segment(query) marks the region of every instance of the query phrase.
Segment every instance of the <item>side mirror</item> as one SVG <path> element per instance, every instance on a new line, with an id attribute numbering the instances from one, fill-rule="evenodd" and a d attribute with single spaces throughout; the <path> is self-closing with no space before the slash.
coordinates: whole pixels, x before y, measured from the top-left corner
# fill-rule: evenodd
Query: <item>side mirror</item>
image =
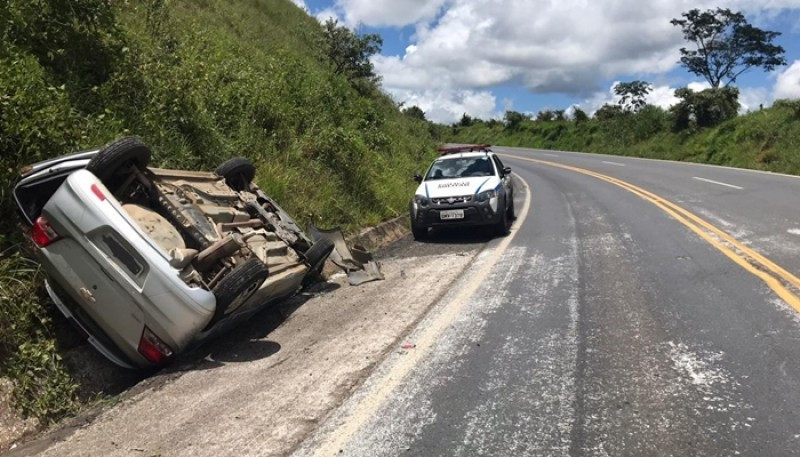
<path id="1" fill-rule="evenodd" d="M 421 175 L 417 173 L 413 177 L 414 181 L 418 182 L 416 183 L 421 183 L 423 179 Z"/>
<path id="2" fill-rule="evenodd" d="M 511 169 L 510 167 L 504 167 L 503 170 L 504 175 L 506 175 L 510 174 L 512 170 Z"/>

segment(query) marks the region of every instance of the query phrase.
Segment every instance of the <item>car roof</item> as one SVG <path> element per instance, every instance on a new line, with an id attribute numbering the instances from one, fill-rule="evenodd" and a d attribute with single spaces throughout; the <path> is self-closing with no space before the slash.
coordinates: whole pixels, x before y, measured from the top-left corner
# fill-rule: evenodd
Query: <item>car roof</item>
<path id="1" fill-rule="evenodd" d="M 484 157 L 492 155 L 494 154 L 490 152 L 465 152 L 463 153 L 453 153 L 442 156 L 434 160 L 438 161 L 450 159 L 455 158 L 461 158 Z"/>

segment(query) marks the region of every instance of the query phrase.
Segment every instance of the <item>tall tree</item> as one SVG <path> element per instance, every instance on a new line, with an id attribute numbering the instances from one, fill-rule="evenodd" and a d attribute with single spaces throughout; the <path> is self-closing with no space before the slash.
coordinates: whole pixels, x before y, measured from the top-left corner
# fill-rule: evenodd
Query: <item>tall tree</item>
<path id="1" fill-rule="evenodd" d="M 637 80 L 629 82 L 619 82 L 614 87 L 614 93 L 621 98 L 618 103 L 622 107 L 625 112 L 638 112 L 647 105 L 646 97 L 652 90 L 652 85 L 644 81 Z"/>
<path id="2" fill-rule="evenodd" d="M 783 47 L 771 43 L 780 33 L 760 29 L 749 24 L 741 12 L 733 12 L 729 9 L 719 8 L 702 12 L 696 8 L 682 14 L 683 19 L 672 19 L 671 24 L 681 27 L 685 39 L 695 44 L 696 49 L 681 48 L 681 64 L 691 72 L 706 79 L 713 88 L 734 83 L 741 74 L 754 67 L 759 67 L 767 71 L 786 64 Z"/>
<path id="3" fill-rule="evenodd" d="M 336 20 L 328 19 L 323 25 L 324 43 L 328 58 L 333 66 L 334 72 L 345 76 L 351 81 L 364 78 L 372 80 L 376 79 L 373 65 L 369 59 L 373 55 L 380 52 L 383 42 L 380 35 L 372 34 L 358 35 L 345 26 L 340 26 Z"/>

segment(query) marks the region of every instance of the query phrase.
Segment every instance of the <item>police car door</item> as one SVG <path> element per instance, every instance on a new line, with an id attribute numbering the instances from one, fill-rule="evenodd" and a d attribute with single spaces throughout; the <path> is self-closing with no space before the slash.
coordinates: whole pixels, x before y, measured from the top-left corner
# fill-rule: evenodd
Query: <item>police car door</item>
<path id="1" fill-rule="evenodd" d="M 513 198 L 513 192 L 512 187 L 511 178 L 510 174 L 505 173 L 505 167 L 497 155 L 492 155 L 493 160 L 497 169 L 498 175 L 502 183 L 504 194 L 507 198 L 506 204 L 509 205 L 508 199 Z"/>

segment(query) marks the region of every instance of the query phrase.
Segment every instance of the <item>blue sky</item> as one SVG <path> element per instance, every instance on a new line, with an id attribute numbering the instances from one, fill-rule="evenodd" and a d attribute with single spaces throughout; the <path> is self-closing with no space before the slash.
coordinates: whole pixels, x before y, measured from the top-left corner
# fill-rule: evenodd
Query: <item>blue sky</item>
<path id="1" fill-rule="evenodd" d="M 685 86 L 703 88 L 702 79 L 689 73 L 678 65 L 679 48 L 686 45 L 678 29 L 668 22 L 690 8 L 706 9 L 721 6 L 744 12 L 749 21 L 758 27 L 783 33 L 775 42 L 785 48 L 788 65 L 769 74 L 759 70 L 752 70 L 737 81 L 743 109 L 757 109 L 760 104 L 768 106 L 776 98 L 800 98 L 800 0 L 729 0 L 712 2 L 704 0 L 594 0 L 293 0 L 319 19 L 334 17 L 342 23 L 362 33 L 379 33 L 384 39 L 382 54 L 373 58 L 376 70 L 383 78 L 384 89 L 400 102 L 421 107 L 429 119 L 451 123 L 465 113 L 480 118 L 500 117 L 508 109 L 529 113 L 578 105 L 589 112 L 614 99 L 610 91 L 615 81 L 646 80 L 655 86 L 650 101 L 664 107 L 674 103 L 673 89 Z"/>

